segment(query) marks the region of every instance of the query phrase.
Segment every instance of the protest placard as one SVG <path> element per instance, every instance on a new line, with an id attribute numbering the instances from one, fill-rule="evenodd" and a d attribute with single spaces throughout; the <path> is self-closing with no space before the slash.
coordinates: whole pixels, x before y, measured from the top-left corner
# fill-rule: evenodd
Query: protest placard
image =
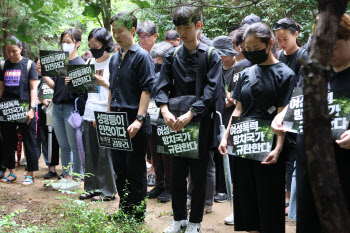
<path id="1" fill-rule="evenodd" d="M 190 158 L 199 159 L 198 148 L 199 122 L 191 122 L 187 125 L 180 131 L 173 131 L 165 124 L 164 119 L 159 118 L 157 125 L 157 153 L 169 154 L 174 156 Z"/>
<path id="2" fill-rule="evenodd" d="M 27 112 L 29 111 L 29 100 L 6 99 L 5 99 L 0 99 L 0 121 L 8 121 L 22 123 L 26 123 Z"/>
<path id="3" fill-rule="evenodd" d="M 56 51 L 40 50 L 40 58 L 41 70 L 42 76 L 57 77 L 66 77 L 67 75 L 67 67 L 69 59 L 69 54 L 68 52 L 60 51 Z"/>
<path id="4" fill-rule="evenodd" d="M 69 87 L 70 85 L 69 89 L 71 92 L 78 93 L 98 93 L 98 87 L 96 79 L 94 76 L 95 74 L 95 69 L 94 65 L 69 65 L 67 69 L 68 69 L 68 76 L 70 80 Z"/>
<path id="5" fill-rule="evenodd" d="M 337 92 L 329 91 L 327 101 L 328 99 L 328 104 L 329 114 L 334 116 L 331 122 L 332 136 L 333 140 L 339 139 L 342 134 L 348 129 L 350 116 L 350 93 L 344 92 Z M 303 103 L 304 97 L 302 88 L 299 87 L 295 88 L 285 116 L 283 122 L 283 128 L 287 131 L 296 133 L 303 134 Z"/>
<path id="6" fill-rule="evenodd" d="M 274 137 L 274 134 L 271 129 L 271 121 L 256 119 L 241 117 L 232 117 L 232 123 L 231 121 L 230 131 L 228 139 L 228 144 L 227 148 L 228 154 L 239 157 L 260 161 L 264 161 L 271 151 L 272 146 Z"/>
<path id="7" fill-rule="evenodd" d="M 97 128 L 96 126 L 98 138 L 99 145 L 102 147 L 119 150 L 128 151 L 133 151 L 133 146 L 128 132 L 127 131 L 128 126 L 129 126 L 128 122 L 127 113 L 125 112 L 98 112 L 94 111 Z"/>
<path id="8" fill-rule="evenodd" d="M 38 96 L 39 98 L 48 99 L 52 99 L 53 97 L 54 90 L 49 87 L 45 82 L 43 79 L 41 84 L 40 84 Z"/>
<path id="9" fill-rule="evenodd" d="M 150 116 L 151 124 L 153 125 L 157 125 L 157 121 L 159 117 L 160 109 L 161 108 L 157 107 L 154 99 L 151 99 L 149 103 L 149 105 L 147 111 Z"/>

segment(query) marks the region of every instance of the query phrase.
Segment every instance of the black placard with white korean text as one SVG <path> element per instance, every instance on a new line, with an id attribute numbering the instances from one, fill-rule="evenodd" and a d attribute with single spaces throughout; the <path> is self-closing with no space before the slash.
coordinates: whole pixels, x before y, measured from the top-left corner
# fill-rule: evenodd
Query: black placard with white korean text
<path id="1" fill-rule="evenodd" d="M 70 80 L 70 83 L 68 84 L 68 88 L 71 92 L 78 93 L 98 93 L 98 87 L 96 79 L 94 76 L 95 74 L 95 66 L 93 65 L 69 65 L 67 69 L 68 69 L 68 76 Z"/>
<path id="2" fill-rule="evenodd" d="M 169 154 L 174 156 L 190 158 L 197 159 L 199 158 L 198 150 L 199 122 L 191 122 L 187 125 L 180 131 L 173 131 L 165 124 L 164 119 L 160 118 L 157 125 L 157 153 Z"/>
<path id="3" fill-rule="evenodd" d="M 232 117 L 232 120 L 230 128 L 230 132 L 228 138 L 228 144 L 227 148 L 228 154 L 242 158 L 251 159 L 259 161 L 264 161 L 271 151 L 272 146 L 274 137 L 274 134 L 271 129 L 271 121 L 241 117 Z"/>
<path id="4" fill-rule="evenodd" d="M 6 99 L 5 99 L 0 99 L 0 121 L 6 121 L 22 123 L 26 123 L 27 112 L 29 111 L 29 100 Z"/>
<path id="5" fill-rule="evenodd" d="M 66 77 L 67 75 L 67 67 L 69 59 L 69 54 L 68 52 L 60 51 L 56 51 L 40 50 L 40 56 L 41 72 L 42 76 L 57 77 Z"/>
<path id="6" fill-rule="evenodd" d="M 329 91 L 327 96 L 329 114 L 334 116 L 331 122 L 332 135 L 332 139 L 337 140 L 347 130 L 349 126 L 350 112 L 350 93 L 344 92 L 339 92 Z M 303 105 L 304 97 L 302 88 L 295 88 L 285 116 L 283 122 L 283 128 L 287 131 L 296 133 L 303 134 Z"/>
<path id="7" fill-rule="evenodd" d="M 45 82 L 43 79 L 42 82 L 39 88 L 38 98 L 39 96 L 39 98 L 48 99 L 52 99 L 53 97 L 54 90 L 49 87 Z"/>
<path id="8" fill-rule="evenodd" d="M 102 147 L 118 150 L 129 151 L 133 151 L 133 146 L 127 129 L 129 125 L 128 123 L 127 112 L 98 112 L 94 111 L 97 128 L 96 126 L 98 138 L 99 145 Z"/>

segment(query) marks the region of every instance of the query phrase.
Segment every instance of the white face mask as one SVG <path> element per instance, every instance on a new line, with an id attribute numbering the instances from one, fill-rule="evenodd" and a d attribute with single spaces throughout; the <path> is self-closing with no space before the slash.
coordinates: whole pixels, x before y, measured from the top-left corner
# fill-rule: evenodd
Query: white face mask
<path id="1" fill-rule="evenodd" d="M 69 54 L 73 53 L 73 52 L 75 48 L 75 44 L 73 44 L 63 43 L 62 46 L 63 51 L 68 52 L 69 52 Z"/>

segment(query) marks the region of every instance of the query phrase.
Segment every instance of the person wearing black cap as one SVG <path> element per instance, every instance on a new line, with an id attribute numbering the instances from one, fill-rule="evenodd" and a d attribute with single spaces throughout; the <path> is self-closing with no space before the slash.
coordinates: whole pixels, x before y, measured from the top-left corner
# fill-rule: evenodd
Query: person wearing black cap
<path id="1" fill-rule="evenodd" d="M 249 25 L 255 23 L 261 22 L 261 21 L 260 17 L 254 14 L 251 14 L 247 16 L 243 19 L 242 24 L 243 25 L 247 24 Z"/>

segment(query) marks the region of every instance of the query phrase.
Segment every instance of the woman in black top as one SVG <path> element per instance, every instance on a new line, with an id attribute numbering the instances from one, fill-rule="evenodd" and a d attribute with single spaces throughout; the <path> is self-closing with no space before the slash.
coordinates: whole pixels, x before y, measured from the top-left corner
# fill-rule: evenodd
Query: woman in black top
<path id="1" fill-rule="evenodd" d="M 76 96 L 69 92 L 68 91 L 67 85 L 65 85 L 65 77 L 56 77 L 52 79 L 44 75 L 43 77 L 47 85 L 54 90 L 53 100 L 53 124 L 56 136 L 61 149 L 61 159 L 63 170 L 63 175 L 65 179 L 71 178 L 69 171 L 69 166 L 73 165 L 73 173 L 81 174 L 81 162 L 79 157 L 76 138 L 75 134 L 76 130 L 72 127 L 68 121 L 68 119 L 75 108 L 74 107 Z M 81 31 L 71 27 L 62 33 L 60 41 L 63 50 L 69 52 L 69 65 L 81 65 L 85 64 L 84 60 L 76 54 L 81 42 Z M 70 189 L 79 185 L 71 180 L 68 182 L 64 181 L 66 185 L 61 185 L 57 184 L 53 185 L 53 189 Z M 73 164 L 70 160 L 70 156 L 71 150 L 73 153 Z"/>
<path id="2" fill-rule="evenodd" d="M 317 212 L 307 169 L 306 158 L 303 139 L 303 135 L 298 135 L 297 140 L 297 166 L 296 171 L 297 191 L 297 233 L 324 232 Z M 334 46 L 331 61 L 334 72 L 329 86 L 332 91 L 337 91 L 350 92 L 350 16 L 344 13 L 337 32 L 337 39 Z M 338 140 L 334 141 L 334 148 L 335 156 L 341 187 L 347 202 L 346 208 L 350 211 L 350 181 L 349 177 L 350 157 L 350 131 L 349 128 Z M 272 128 L 276 134 L 283 133 L 282 124 L 286 111 L 284 111 L 277 115 L 272 123 Z"/>
<path id="3" fill-rule="evenodd" d="M 238 157 L 234 157 L 233 182 L 235 212 L 234 213 L 234 222 L 236 231 L 244 231 L 268 233 L 281 233 L 285 232 L 284 210 L 284 179 L 285 169 L 284 158 L 279 158 L 283 145 L 284 135 L 277 136 L 275 148 L 270 153 L 264 162 L 246 159 Z M 254 64 L 259 64 L 241 72 L 234 91 L 233 98 L 238 101 L 232 116 L 238 117 L 240 116 L 268 120 L 272 120 L 277 113 L 282 111 L 289 101 L 294 87 L 295 77 L 294 72 L 283 63 L 278 61 L 273 55 L 271 49 L 273 45 L 272 33 L 266 25 L 261 23 L 256 23 L 249 26 L 244 33 L 244 39 L 247 50 L 243 52 L 246 58 Z M 262 92 L 258 94 L 253 94 L 250 86 L 249 77 L 249 70 L 253 68 L 257 79 L 260 79 L 262 87 Z M 227 154 L 227 140 L 231 123 L 231 120 L 219 147 L 220 154 Z"/>
<path id="4" fill-rule="evenodd" d="M 307 62 L 308 58 L 308 54 L 305 48 L 300 47 L 300 43 L 297 38 L 300 32 L 300 27 L 293 19 L 289 18 L 284 18 L 273 24 L 273 28 L 279 45 L 282 49 L 278 55 L 278 59 L 285 64 L 295 72 L 297 80 L 297 83 L 299 81 L 302 74 L 302 69 L 301 65 L 298 60 L 301 59 Z M 286 197 L 285 204 L 286 207 L 285 212 L 287 216 L 289 209 L 289 205 L 291 194 L 291 188 L 292 178 L 296 156 L 296 135 L 293 133 L 287 133 L 285 143 L 285 152 L 287 153 L 286 170 Z M 292 205 L 295 207 L 296 204 L 293 201 Z"/>
<path id="5" fill-rule="evenodd" d="M 36 120 L 35 115 L 37 94 L 38 76 L 35 63 L 24 57 L 24 46 L 22 42 L 12 35 L 7 41 L 5 49 L 6 55 L 10 58 L 5 61 L 2 71 L 0 73 L 0 98 L 9 99 L 26 100 L 30 101 L 30 103 L 27 115 L 27 123 L 9 122 L 1 122 L 1 129 L 3 137 L 3 152 L 5 160 L 5 165 L 10 171 L 9 176 L 1 180 L 2 182 L 9 183 L 15 182 L 17 178 L 15 168 L 15 156 L 12 144 L 16 144 L 17 138 L 16 126 L 18 126 L 22 134 L 26 153 L 28 170 L 27 175 L 22 182 L 23 185 L 33 185 L 34 181 L 33 172 L 38 170 L 38 162 L 36 154 L 36 145 L 35 134 Z"/>

